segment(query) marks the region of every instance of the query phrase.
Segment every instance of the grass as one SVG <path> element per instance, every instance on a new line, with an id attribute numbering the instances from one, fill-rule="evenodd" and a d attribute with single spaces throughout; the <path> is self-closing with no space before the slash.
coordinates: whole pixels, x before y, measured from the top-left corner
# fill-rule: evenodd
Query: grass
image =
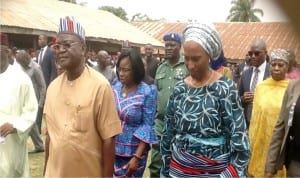
<path id="1" fill-rule="evenodd" d="M 44 159 L 45 155 L 43 151 L 42 153 L 29 154 L 29 158 L 30 172 L 30 176 L 35 178 L 39 178 L 42 177 L 43 173 L 44 165 Z M 28 150 L 30 151 L 34 149 L 34 147 L 30 137 L 28 139 Z"/>
<path id="2" fill-rule="evenodd" d="M 36 178 L 41 178 L 43 174 L 44 165 L 44 161 L 45 153 L 36 153 L 34 154 L 29 154 L 29 155 L 30 173 L 31 177 Z M 28 139 L 28 147 L 29 151 L 34 149 L 34 147 L 30 137 Z M 149 177 L 149 169 L 147 168 L 146 167 L 143 178 L 144 177 Z M 148 164 L 150 161 L 150 155 L 149 153 L 148 160 Z"/>

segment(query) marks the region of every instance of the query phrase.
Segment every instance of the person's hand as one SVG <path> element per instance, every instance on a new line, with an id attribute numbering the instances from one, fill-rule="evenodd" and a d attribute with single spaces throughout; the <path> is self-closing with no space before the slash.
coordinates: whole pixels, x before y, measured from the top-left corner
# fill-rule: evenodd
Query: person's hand
<path id="1" fill-rule="evenodd" d="M 252 103 L 253 102 L 254 94 L 253 92 L 245 92 L 243 95 L 243 103 L 248 104 Z"/>
<path id="2" fill-rule="evenodd" d="M 265 173 L 265 176 L 263 177 L 268 178 L 274 178 L 274 175 L 271 173 Z"/>
<path id="3" fill-rule="evenodd" d="M 129 162 L 125 165 L 124 164 L 123 169 L 127 169 L 126 177 L 132 177 L 133 173 L 136 172 L 137 168 L 138 170 L 139 163 L 139 159 L 135 157 L 132 157 Z"/>
<path id="4" fill-rule="evenodd" d="M 7 135 L 12 133 L 16 130 L 15 129 L 12 124 L 6 122 L 5 124 L 4 122 L 4 124 L 0 126 L 0 134 L 2 137 L 6 137 Z"/>

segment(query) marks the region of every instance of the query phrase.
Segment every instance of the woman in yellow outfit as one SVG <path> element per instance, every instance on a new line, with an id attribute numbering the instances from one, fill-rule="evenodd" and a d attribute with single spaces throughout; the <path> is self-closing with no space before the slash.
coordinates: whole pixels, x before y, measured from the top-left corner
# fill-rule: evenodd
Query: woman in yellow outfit
<path id="1" fill-rule="evenodd" d="M 281 105 L 284 93 L 288 85 L 288 80 L 285 79 L 285 74 L 287 73 L 289 61 L 288 58 L 288 51 L 281 49 L 272 50 L 271 55 L 270 67 L 271 77 L 262 82 L 256 86 L 254 98 L 253 105 L 252 115 L 250 123 L 249 132 L 251 151 L 251 158 L 249 163 L 248 170 L 249 175 L 256 177 L 263 177 L 265 173 L 265 166 L 269 145 L 272 138 L 273 131 L 278 119 L 281 107 Z M 285 170 L 280 170 L 277 175 L 279 177 L 285 177 Z"/>

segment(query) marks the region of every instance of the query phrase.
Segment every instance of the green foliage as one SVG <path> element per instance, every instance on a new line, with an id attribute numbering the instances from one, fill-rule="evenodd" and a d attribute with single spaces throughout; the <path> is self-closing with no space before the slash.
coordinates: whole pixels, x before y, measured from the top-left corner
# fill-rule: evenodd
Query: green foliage
<path id="1" fill-rule="evenodd" d="M 62 1 L 70 3 L 76 4 L 76 0 L 60 0 L 58 1 Z"/>
<path id="2" fill-rule="evenodd" d="M 254 8 L 254 6 L 255 0 L 232 0 L 231 2 L 232 6 L 230 10 L 230 13 L 228 17 L 227 18 L 228 21 L 233 22 L 259 22 L 261 21 L 257 15 L 256 17 L 256 13 L 259 13 L 262 17 L 263 15 L 263 11 L 262 9 Z"/>
<path id="3" fill-rule="evenodd" d="M 128 21 L 127 14 L 123 8 L 121 7 L 116 8 L 111 6 L 101 6 L 103 7 L 99 7 L 98 9 L 107 11 L 112 13 L 118 17 L 124 20 L 124 21 Z"/>
<path id="4" fill-rule="evenodd" d="M 164 18 L 156 19 L 150 18 L 147 14 L 137 13 L 133 15 L 130 21 L 131 22 L 152 22 L 156 21 L 157 22 L 159 21 L 162 22 L 167 20 Z"/>
<path id="5" fill-rule="evenodd" d="M 149 18 L 148 15 L 139 13 L 136 13 L 136 14 L 132 16 L 131 21 L 132 22 L 142 22 L 147 21 L 151 21 L 153 20 Z"/>

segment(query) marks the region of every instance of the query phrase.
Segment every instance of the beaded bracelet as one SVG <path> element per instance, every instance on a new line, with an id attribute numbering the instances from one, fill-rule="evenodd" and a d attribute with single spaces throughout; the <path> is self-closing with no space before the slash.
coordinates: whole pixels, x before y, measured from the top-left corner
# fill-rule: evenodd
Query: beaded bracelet
<path id="1" fill-rule="evenodd" d="M 141 160 L 142 158 L 143 157 L 136 155 L 138 154 L 133 154 L 133 157 L 138 158 L 136 159 Z"/>

